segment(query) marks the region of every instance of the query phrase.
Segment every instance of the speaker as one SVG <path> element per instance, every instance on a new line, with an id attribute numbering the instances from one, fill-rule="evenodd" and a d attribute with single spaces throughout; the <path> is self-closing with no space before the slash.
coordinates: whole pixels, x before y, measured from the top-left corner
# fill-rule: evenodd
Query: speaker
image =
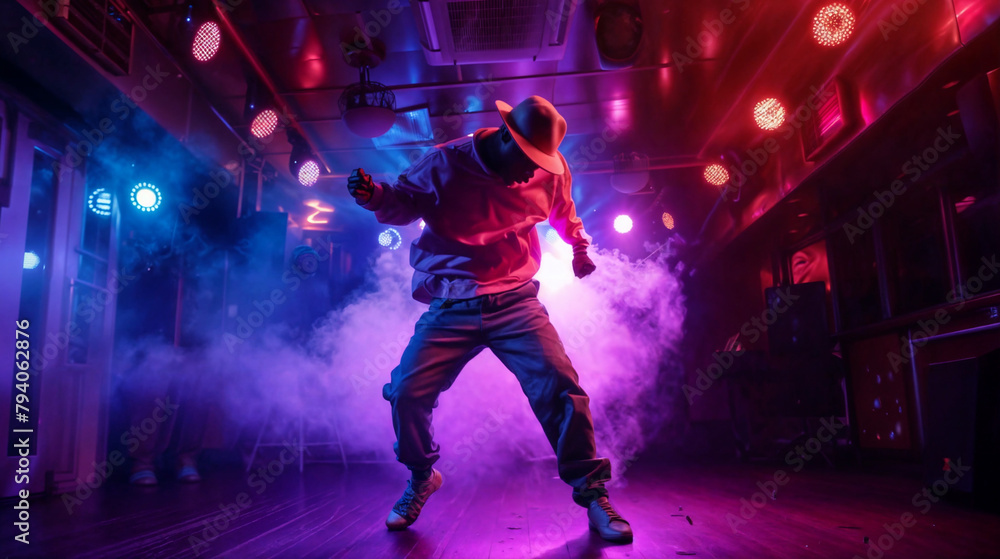
<path id="1" fill-rule="evenodd" d="M 997 161 L 1000 156 L 1000 69 L 995 69 L 990 72 L 978 75 L 962 86 L 956 93 L 956 100 L 970 150 L 988 175 L 993 177 L 997 171 Z"/>
<path id="2" fill-rule="evenodd" d="M 236 231 L 239 236 L 229 251 L 229 265 L 226 278 L 224 332 L 238 336 L 241 340 L 245 340 L 266 323 L 275 323 L 283 319 L 288 307 L 283 304 L 291 287 L 283 282 L 285 249 L 288 218 L 287 214 L 276 212 L 258 212 L 240 218 L 237 223 Z M 223 336 L 225 341 L 234 342 L 235 338 Z"/>
<path id="3" fill-rule="evenodd" d="M 288 226 L 288 214 L 281 212 L 256 212 L 239 219 L 237 229 L 240 237 L 236 244 L 235 249 L 237 253 L 251 263 L 255 274 L 280 274 L 284 266 L 287 230 Z"/>
<path id="4" fill-rule="evenodd" d="M 828 354 L 831 348 L 826 311 L 826 286 L 824 282 L 809 282 L 765 289 L 766 307 L 774 312 L 774 322 L 767 327 L 769 348 L 772 355 L 777 356 L 797 355 L 802 356 L 816 356 Z M 765 313 L 764 322 L 767 323 L 769 313 Z"/>
<path id="5" fill-rule="evenodd" d="M 1000 349 L 979 357 L 930 365 L 927 379 L 924 421 L 924 480 L 935 496 L 958 498 L 988 509 L 1000 510 L 1000 422 Z"/>

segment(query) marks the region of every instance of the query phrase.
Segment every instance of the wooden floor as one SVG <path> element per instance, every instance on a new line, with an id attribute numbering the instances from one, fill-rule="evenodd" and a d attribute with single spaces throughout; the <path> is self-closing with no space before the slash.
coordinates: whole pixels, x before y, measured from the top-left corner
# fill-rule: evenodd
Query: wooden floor
<path id="1" fill-rule="evenodd" d="M 911 501 L 922 485 L 914 476 L 807 469 L 790 475 L 786 483 L 764 501 L 756 483 L 773 479 L 776 466 L 721 465 L 659 465 L 645 458 L 629 469 L 627 486 L 614 489 L 612 499 L 634 528 L 636 541 L 632 545 L 610 546 L 588 531 L 583 509 L 571 503 L 568 488 L 551 476 L 552 463 L 533 464 L 481 482 L 457 471 L 429 502 L 417 523 L 406 532 L 388 533 L 383 524 L 386 513 L 404 488 L 405 473 L 398 465 L 357 465 L 347 469 L 324 465 L 307 465 L 303 476 L 292 466 L 268 483 L 258 479 L 252 484 L 237 471 L 209 472 L 203 484 L 189 487 L 168 482 L 148 490 L 111 483 L 68 514 L 59 498 L 38 499 L 31 504 L 31 545 L 14 544 L 11 521 L 3 521 L 1 556 L 16 557 L 140 558 L 145 557 L 308 558 L 332 557 L 371 558 L 389 557 L 466 559 L 523 557 L 562 558 L 651 558 L 689 556 L 708 558 L 975 558 L 1000 557 L 1000 517 L 941 502 L 931 505 L 926 514 Z M 916 523 L 894 538 L 884 528 L 899 522 L 904 513 L 913 513 Z M 747 517 L 753 500 L 762 507 L 749 519 L 740 515 L 743 498 Z M 240 503 L 247 506 L 229 521 L 222 509 L 236 510 Z M 4 518 L 11 518 L 12 503 L 3 502 Z"/>

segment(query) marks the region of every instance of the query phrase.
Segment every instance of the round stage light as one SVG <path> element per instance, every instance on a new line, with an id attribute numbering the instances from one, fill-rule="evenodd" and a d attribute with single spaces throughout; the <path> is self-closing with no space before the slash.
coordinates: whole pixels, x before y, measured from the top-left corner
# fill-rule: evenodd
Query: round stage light
<path id="1" fill-rule="evenodd" d="M 278 114 L 272 109 L 265 109 L 256 115 L 251 124 L 251 133 L 258 138 L 265 138 L 269 136 L 276 130 L 278 123 Z"/>
<path id="2" fill-rule="evenodd" d="M 137 184 L 132 188 L 130 196 L 131 201 L 134 206 L 141 211 L 146 212 L 152 212 L 160 207 L 162 200 L 161 191 L 154 185 L 146 182 L 142 182 Z"/>
<path id="3" fill-rule="evenodd" d="M 40 262 L 40 258 L 36 253 L 29 251 L 24 254 L 23 265 L 23 269 L 35 269 L 39 266 Z"/>
<path id="4" fill-rule="evenodd" d="M 730 178 L 726 169 L 721 164 L 711 164 L 706 167 L 703 174 L 705 180 L 712 185 L 720 186 L 726 183 Z"/>
<path id="5" fill-rule="evenodd" d="M 197 61 L 202 62 L 206 62 L 212 59 L 217 53 L 221 44 L 221 32 L 219 26 L 214 22 L 210 21 L 202 24 L 197 31 L 194 37 L 192 47 L 192 54 Z"/>
<path id="6" fill-rule="evenodd" d="M 615 218 L 614 223 L 614 227 L 616 231 L 623 234 L 628 232 L 632 230 L 633 226 L 633 222 L 631 218 L 627 215 L 620 215 Z"/>
<path id="7" fill-rule="evenodd" d="M 849 38 L 854 30 L 855 20 L 853 12 L 845 4 L 835 3 L 823 7 L 814 17 L 812 30 L 814 38 L 821 46 L 835 46 L 841 44 Z"/>
<path id="8" fill-rule="evenodd" d="M 777 99 L 773 98 L 766 98 L 756 104 L 753 112 L 755 121 L 760 128 L 767 131 L 775 130 L 783 123 L 786 115 L 785 109 Z"/>
<path id="9" fill-rule="evenodd" d="M 112 200 L 111 193 L 103 188 L 98 188 L 91 193 L 88 198 L 88 208 L 95 214 L 102 217 L 111 216 Z"/>
<path id="10" fill-rule="evenodd" d="M 379 234 L 378 241 L 381 246 L 394 250 L 398 249 L 402 244 L 402 238 L 400 233 L 394 228 L 389 228 Z"/>
<path id="11" fill-rule="evenodd" d="M 667 229 L 673 230 L 675 225 L 674 219 L 672 215 L 666 212 L 662 213 L 662 221 L 664 225 Z"/>
<path id="12" fill-rule="evenodd" d="M 299 169 L 298 174 L 298 181 L 304 186 L 312 186 L 317 182 L 320 174 L 320 169 L 318 163 L 311 159 L 304 162 Z"/>

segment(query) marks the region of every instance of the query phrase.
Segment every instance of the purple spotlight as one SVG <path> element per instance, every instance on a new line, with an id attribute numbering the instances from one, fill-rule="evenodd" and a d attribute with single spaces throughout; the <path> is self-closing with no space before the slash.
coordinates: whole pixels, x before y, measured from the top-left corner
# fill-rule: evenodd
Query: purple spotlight
<path id="1" fill-rule="evenodd" d="M 631 218 L 627 215 L 622 214 L 616 217 L 614 221 L 614 227 L 616 231 L 623 234 L 631 231 L 633 227 L 633 222 Z"/>

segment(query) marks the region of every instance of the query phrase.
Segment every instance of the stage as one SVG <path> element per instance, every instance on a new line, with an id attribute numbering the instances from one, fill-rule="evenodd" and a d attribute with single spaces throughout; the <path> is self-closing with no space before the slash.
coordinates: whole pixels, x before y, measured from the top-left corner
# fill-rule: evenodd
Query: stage
<path id="1" fill-rule="evenodd" d="M 475 480 L 459 469 L 429 501 L 418 521 L 407 532 L 387 532 L 384 517 L 405 486 L 405 471 L 393 464 L 336 466 L 309 463 L 301 476 L 295 463 L 281 469 L 276 457 L 266 457 L 255 468 L 272 468 L 251 478 L 234 469 L 207 471 L 203 484 L 183 485 L 169 481 L 148 490 L 111 482 L 68 512 L 64 501 L 56 497 L 32 502 L 31 548 L 4 543 L 4 555 L 51 557 L 100 558 L 114 557 L 349 558 L 405 557 L 410 558 L 652 558 L 686 556 L 723 559 L 734 558 L 976 558 L 999 557 L 1000 517 L 942 501 L 933 503 L 921 496 L 920 474 L 887 468 L 878 474 L 811 466 L 798 472 L 772 464 L 683 464 L 664 466 L 642 457 L 627 471 L 627 484 L 612 490 L 612 500 L 633 526 L 636 540 L 630 545 L 610 545 L 588 531 L 584 510 L 571 503 L 568 488 L 552 475 L 555 465 L 545 462 L 527 465 L 523 472 L 507 471 L 487 480 Z M 3 542 L 13 542 L 10 524 L 3 525 Z"/>

